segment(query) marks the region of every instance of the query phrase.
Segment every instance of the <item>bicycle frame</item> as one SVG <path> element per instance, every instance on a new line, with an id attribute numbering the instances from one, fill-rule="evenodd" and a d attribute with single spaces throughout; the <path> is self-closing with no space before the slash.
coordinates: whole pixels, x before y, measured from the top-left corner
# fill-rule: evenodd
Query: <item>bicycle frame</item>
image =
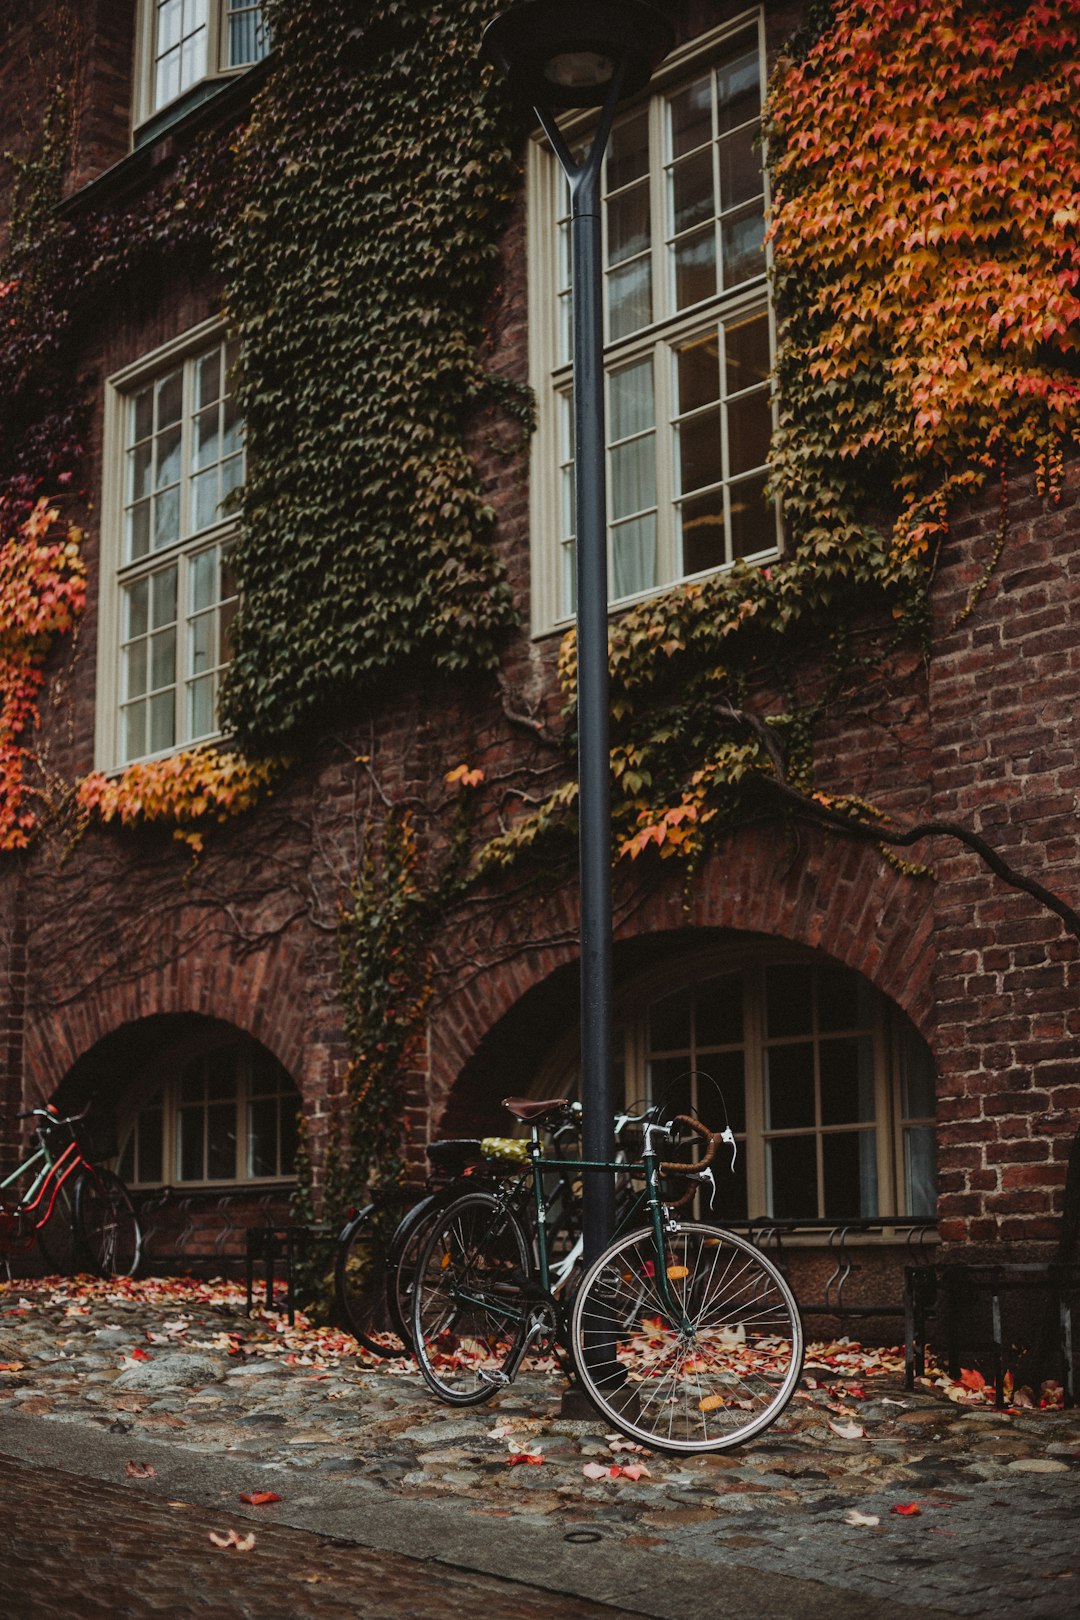
<path id="1" fill-rule="evenodd" d="M 31 1155 L 6 1177 L 0 1180 L 0 1195 L 29 1173 L 33 1177 L 14 1206 L 5 1208 L 4 1213 L 8 1218 L 0 1232 L 0 1246 L 7 1244 L 11 1221 L 22 1215 L 35 1215 L 34 1231 L 44 1227 L 52 1215 L 61 1187 L 81 1168 L 89 1165 L 73 1139 L 55 1159 L 46 1143 L 42 1141 Z"/>

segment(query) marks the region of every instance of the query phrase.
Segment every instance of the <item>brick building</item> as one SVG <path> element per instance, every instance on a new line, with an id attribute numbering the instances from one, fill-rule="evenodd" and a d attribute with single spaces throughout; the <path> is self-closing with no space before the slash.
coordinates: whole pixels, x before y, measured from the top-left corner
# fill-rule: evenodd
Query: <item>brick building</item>
<path id="1" fill-rule="evenodd" d="M 71 846 L 44 838 L 0 866 L 0 1098 L 6 1147 L 17 1139 L 16 1111 L 41 1099 L 94 1100 L 115 1125 L 121 1170 L 136 1188 L 282 1199 L 293 1181 L 296 1106 L 308 1113 L 317 1160 L 351 1059 L 342 1012 L 336 926 L 371 825 L 396 803 L 433 817 L 455 798 L 445 779 L 461 763 L 484 773 L 482 824 L 496 832 L 560 766 L 557 650 L 570 615 L 569 410 L 561 193 L 550 153 L 531 135 L 488 317 L 499 373 L 534 387 L 540 424 L 528 448 L 480 414 L 467 430 L 520 625 L 502 635 L 497 671 L 454 678 L 414 666 L 333 722 L 255 810 L 211 830 L 199 862 L 157 829 L 90 826 Z M 1068 1149 L 1076 1126 L 1077 938 L 1035 898 L 1003 883 L 972 850 L 944 836 L 918 847 L 932 879 L 889 865 L 876 847 L 762 817 L 727 834 L 685 885 L 676 862 L 621 862 L 616 872 L 617 1047 L 628 1099 L 705 1070 L 721 1083 L 742 1151 L 725 1208 L 734 1217 L 935 1219 L 944 1243 L 1044 1251 L 1058 1239 Z M 764 500 L 772 326 L 763 235 L 766 184 L 755 139 L 768 68 L 800 21 L 799 6 L 686 2 L 675 7 L 680 43 L 650 90 L 620 118 L 607 181 L 612 567 L 617 608 L 744 558 L 766 565 L 784 546 L 776 513 Z M 222 279 L 199 243 L 97 297 L 80 326 L 78 368 L 90 411 L 80 483 L 89 597 L 77 634 L 50 653 L 37 755 L 45 787 L 163 757 L 218 736 L 216 694 L 236 599 L 228 558 L 235 522 L 219 504 L 244 475 L 243 439 L 231 400 L 232 339 L 221 319 Z M 898 821 L 960 822 L 1066 901 L 1080 901 L 1077 837 L 1080 544 L 1080 461 L 1071 457 L 1056 504 L 1036 495 L 1029 467 L 1013 468 L 1006 549 L 974 612 L 962 612 L 999 534 L 998 490 L 957 506 L 933 582 L 931 657 L 907 647 L 878 656 L 830 709 L 814 741 L 817 786 L 867 798 Z M 107 0 L 8 4 L 0 14 L 0 147 L 32 157 L 40 140 L 39 110 L 59 73 L 72 92 L 60 218 L 86 232 L 107 210 L 137 211 L 201 139 L 241 122 L 275 67 L 258 7 L 229 0 Z M 440 1133 L 498 1129 L 503 1094 L 573 1086 L 576 1060 L 576 882 L 518 883 L 513 876 L 457 903 L 435 933 L 425 1037 L 403 1082 L 411 1150 Z"/>

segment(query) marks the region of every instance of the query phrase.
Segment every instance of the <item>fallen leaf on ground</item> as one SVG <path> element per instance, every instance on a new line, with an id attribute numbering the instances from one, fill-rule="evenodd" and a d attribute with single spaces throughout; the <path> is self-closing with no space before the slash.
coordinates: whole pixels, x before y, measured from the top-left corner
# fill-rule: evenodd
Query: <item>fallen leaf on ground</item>
<path id="1" fill-rule="evenodd" d="M 130 1353 L 130 1358 L 135 1361 L 147 1361 L 151 1359 L 150 1354 L 139 1346 L 135 1346 Z"/>
<path id="2" fill-rule="evenodd" d="M 518 1452 L 509 1454 L 506 1465 L 511 1467 L 521 1464 L 541 1465 L 545 1460 L 540 1453 Z"/>
<path id="3" fill-rule="evenodd" d="M 609 1450 L 616 1453 L 622 1451 L 631 1452 L 649 1456 L 648 1449 L 636 1442 L 609 1436 L 608 1441 Z"/>
<path id="4" fill-rule="evenodd" d="M 618 1471 L 621 1475 L 630 1479 L 635 1482 L 643 1476 L 652 1478 L 650 1472 L 646 1465 L 642 1464 L 627 1464 L 622 1466 Z"/>
<path id="5" fill-rule="evenodd" d="M 0 1372 L 6 1372 L 13 1373 L 22 1370 L 25 1364 L 20 1361 L 15 1361 L 11 1362 L 0 1362 Z"/>
<path id="6" fill-rule="evenodd" d="M 153 1465 L 128 1460 L 125 1467 L 125 1473 L 128 1477 L 139 1478 L 150 1478 L 155 1477 L 156 1471 Z"/>
<path id="7" fill-rule="evenodd" d="M 848 1423 L 839 1423 L 829 1419 L 829 1426 L 839 1437 L 852 1440 L 865 1437 L 866 1430 L 859 1424 L 853 1421 Z"/>
<path id="8" fill-rule="evenodd" d="M 229 1529 L 223 1536 L 211 1530 L 208 1534 L 210 1542 L 222 1550 L 232 1548 L 239 1552 L 248 1552 L 254 1548 L 256 1538 L 253 1532 L 242 1537 L 233 1529 Z"/>
<path id="9" fill-rule="evenodd" d="M 865 1514 L 854 1508 L 850 1508 L 845 1515 L 845 1521 L 848 1525 L 863 1527 L 877 1527 L 880 1522 L 879 1516 Z"/>
<path id="10" fill-rule="evenodd" d="M 894 1504 L 890 1509 L 891 1513 L 903 1516 L 918 1516 L 921 1512 L 921 1508 L 916 1502 L 902 1504 Z"/>
<path id="11" fill-rule="evenodd" d="M 583 1466 L 583 1476 L 591 1480 L 598 1480 L 610 1477 L 611 1471 L 611 1465 L 602 1465 L 595 1463 L 588 1463 Z"/>
<path id="12" fill-rule="evenodd" d="M 258 1506 L 279 1502 L 283 1499 L 276 1493 L 269 1491 L 259 1491 L 250 1493 L 244 1493 L 240 1495 L 239 1500 L 246 1504 Z"/>

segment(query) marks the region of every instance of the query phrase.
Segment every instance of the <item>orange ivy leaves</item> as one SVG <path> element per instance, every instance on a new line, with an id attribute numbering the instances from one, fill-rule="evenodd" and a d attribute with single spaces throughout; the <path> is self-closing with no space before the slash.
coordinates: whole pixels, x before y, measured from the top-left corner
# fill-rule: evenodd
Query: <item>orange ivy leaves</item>
<path id="1" fill-rule="evenodd" d="M 1032 453 L 1052 484 L 1055 446 L 1076 430 L 1080 408 L 1080 140 L 1080 14 L 1073 0 L 1046 0 L 1024 7 L 977 0 L 942 0 L 932 7 L 912 0 L 840 0 L 833 25 L 799 66 L 778 74 L 772 89 L 769 127 L 774 190 L 772 233 L 782 300 L 790 297 L 778 364 L 782 383 L 802 376 L 801 399 L 832 425 L 835 472 L 845 458 L 887 468 L 910 509 L 894 537 L 916 555 L 944 522 L 943 504 L 927 505 L 925 495 L 943 476 L 971 480 L 979 458 Z M 783 415 L 775 462 L 785 501 L 805 472 L 806 412 Z"/>
<path id="2" fill-rule="evenodd" d="M 26 801 L 25 776 L 27 758 L 26 737 L 38 724 L 38 697 L 44 678 L 43 665 L 54 638 L 72 628 L 85 603 L 85 568 L 80 555 L 81 531 L 62 522 L 58 509 L 41 499 L 13 531 L 0 539 L 0 850 L 9 851 L 26 847 L 36 820 Z"/>
<path id="3" fill-rule="evenodd" d="M 285 765 L 280 759 L 250 761 L 238 754 L 221 752 L 211 747 L 183 752 L 161 760 L 132 764 L 116 779 L 97 772 L 81 780 L 76 790 L 76 802 L 84 823 L 96 816 L 103 823 L 117 822 L 126 827 L 141 823 L 165 823 L 172 826 L 173 836 L 198 854 L 203 848 L 203 827 L 210 823 L 223 823 L 254 806 Z"/>

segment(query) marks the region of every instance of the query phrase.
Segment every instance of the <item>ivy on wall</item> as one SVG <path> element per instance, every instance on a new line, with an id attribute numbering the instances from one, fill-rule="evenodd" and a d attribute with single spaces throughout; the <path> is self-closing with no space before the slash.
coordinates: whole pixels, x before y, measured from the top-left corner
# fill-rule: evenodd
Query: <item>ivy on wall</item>
<path id="1" fill-rule="evenodd" d="M 770 458 L 771 492 L 782 502 L 784 557 L 770 568 L 745 567 L 676 588 L 619 616 L 611 625 L 613 815 L 617 856 L 635 858 L 648 850 L 696 862 L 722 829 L 760 808 L 761 779 L 782 779 L 812 797 L 814 726 L 838 694 L 859 682 L 858 626 L 881 626 L 875 662 L 900 638 L 925 637 L 929 582 L 953 498 L 996 477 L 1002 480 L 1001 523 L 989 570 L 1008 537 L 1006 462 L 1033 457 L 1040 490 L 1054 499 L 1063 441 L 1080 436 L 1080 12 L 1067 0 L 1021 6 L 962 0 L 927 6 L 908 0 L 840 0 L 821 7 L 773 77 L 765 121 L 773 202 L 771 232 L 779 343 L 775 377 L 779 420 Z M 567 784 L 483 851 L 481 864 L 506 865 L 573 820 L 577 789 Z M 573 718 L 577 647 L 572 632 L 561 647 L 560 679 Z M 770 694 L 757 724 L 747 724 L 747 696 L 763 689 Z M 807 671 L 816 678 L 812 700 L 799 691 Z"/>
<path id="2" fill-rule="evenodd" d="M 463 441 L 463 426 L 485 397 L 527 405 L 482 365 L 483 315 L 496 276 L 499 238 L 519 183 L 505 117 L 478 60 L 477 44 L 488 7 L 474 0 L 426 8 L 384 0 L 269 0 L 274 56 L 268 81 L 238 146 L 237 207 L 228 224 L 221 256 L 230 323 L 242 350 L 238 395 L 250 452 L 235 565 L 242 594 L 223 699 L 226 721 L 246 747 L 277 747 L 418 662 L 446 671 L 492 666 L 500 630 L 514 621 L 511 600 L 491 543 L 494 519 Z"/>

